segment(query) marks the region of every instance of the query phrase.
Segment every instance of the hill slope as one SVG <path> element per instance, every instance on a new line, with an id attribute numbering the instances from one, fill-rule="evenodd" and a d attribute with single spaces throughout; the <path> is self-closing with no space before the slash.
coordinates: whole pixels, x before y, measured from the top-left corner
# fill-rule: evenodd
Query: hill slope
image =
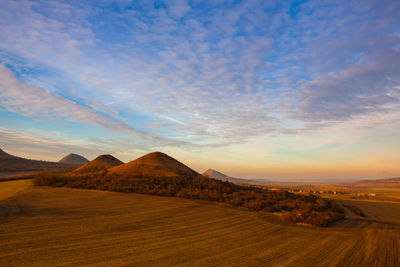
<path id="1" fill-rule="evenodd" d="M 245 179 L 241 178 L 231 177 L 222 173 L 212 169 L 209 169 L 206 171 L 201 175 L 206 176 L 207 176 L 210 178 L 223 181 L 228 181 L 233 183 L 246 184 L 253 184 L 253 185 L 265 183 L 271 181 L 265 180 L 259 180 Z"/>
<path id="2" fill-rule="evenodd" d="M 209 169 L 202 174 L 202 175 L 207 176 L 214 179 L 223 180 L 229 178 L 228 176 L 224 174 L 212 169 Z"/>
<path id="3" fill-rule="evenodd" d="M 85 164 L 89 162 L 89 160 L 84 157 L 83 156 L 71 153 L 69 154 L 58 161 L 60 163 L 74 165 L 80 166 Z"/>
<path id="4" fill-rule="evenodd" d="M 7 156 L 11 156 L 11 155 L 5 152 L 1 149 L 0 150 L 0 158 L 2 156 L 6 157 Z"/>
<path id="5" fill-rule="evenodd" d="M 34 160 L 27 159 L 11 155 L 7 153 L 0 149 L 0 171 L 31 171 L 54 170 L 63 170 L 70 169 L 72 166 L 68 164 L 44 161 Z"/>
<path id="6" fill-rule="evenodd" d="M 84 173 L 97 172 L 102 170 L 106 170 L 113 167 L 123 164 L 123 162 L 116 158 L 110 155 L 106 154 L 107 155 L 101 155 L 96 158 L 93 160 L 81 166 L 74 170 L 73 169 L 73 173 Z"/>
<path id="7" fill-rule="evenodd" d="M 175 159 L 171 157 L 166 154 L 159 152 L 152 152 L 128 163 L 109 169 L 109 174 L 111 174 L 138 176 L 167 177 L 183 176 L 195 176 L 199 175 L 199 174 L 185 165 Z"/>

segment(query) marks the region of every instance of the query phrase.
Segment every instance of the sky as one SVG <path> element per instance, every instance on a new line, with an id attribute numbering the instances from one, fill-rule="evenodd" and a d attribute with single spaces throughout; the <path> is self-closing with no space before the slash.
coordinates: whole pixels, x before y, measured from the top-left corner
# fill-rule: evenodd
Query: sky
<path id="1" fill-rule="evenodd" d="M 72 152 L 91 159 L 107 152 L 126 162 L 152 151 L 163 151 L 200 172 L 211 168 L 236 177 L 282 180 L 346 180 L 400 177 L 400 5 L 398 0 L 360 1 L 251 1 L 150 0 L 140 1 L 53 1 L 2 0 L 0 7 L 0 148 L 11 154 L 29 158 L 55 161 Z"/>

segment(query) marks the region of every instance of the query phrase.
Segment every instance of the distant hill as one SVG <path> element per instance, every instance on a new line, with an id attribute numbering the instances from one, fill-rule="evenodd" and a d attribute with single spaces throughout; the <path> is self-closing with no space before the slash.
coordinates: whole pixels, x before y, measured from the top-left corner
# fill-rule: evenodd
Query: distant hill
<path id="1" fill-rule="evenodd" d="M 202 175 L 207 176 L 211 178 L 220 180 L 224 180 L 230 177 L 228 177 L 228 176 L 222 173 L 212 169 L 209 169 L 205 171 Z"/>
<path id="2" fill-rule="evenodd" d="M 114 174 L 136 176 L 144 176 L 163 177 L 186 176 L 195 176 L 199 175 L 199 174 L 182 163 L 171 157 L 166 154 L 159 152 L 152 152 L 128 163 L 111 168 L 109 171 L 110 174 Z"/>
<path id="3" fill-rule="evenodd" d="M 83 156 L 71 153 L 64 157 L 60 160 L 57 162 L 60 163 L 67 164 L 80 166 L 85 164 L 89 162 L 89 160 L 84 157 Z"/>
<path id="4" fill-rule="evenodd" d="M 36 171 L 53 170 L 51 171 L 60 170 L 64 170 L 73 168 L 73 165 L 62 163 L 43 161 L 27 159 L 11 155 L 7 153 L 0 149 L 0 172 L 6 172 L 11 171 L 13 172 Z"/>
<path id="5" fill-rule="evenodd" d="M 212 169 L 209 169 L 206 171 L 201 175 L 206 176 L 207 176 L 210 178 L 223 181 L 227 181 L 235 183 L 246 184 L 259 184 L 263 182 L 269 182 L 266 180 L 260 181 L 248 179 L 238 178 L 228 176 L 222 173 Z"/>
<path id="6" fill-rule="evenodd" d="M 363 180 L 347 184 L 347 186 L 357 188 L 400 188 L 400 178 L 389 178 L 385 179 L 367 180 Z"/>
<path id="7" fill-rule="evenodd" d="M 10 154 L 6 153 L 1 149 L 0 150 L 0 156 L 6 156 L 4 157 L 11 156 Z"/>
<path id="8" fill-rule="evenodd" d="M 73 173 L 84 173 L 97 172 L 102 170 L 106 170 L 113 167 L 124 164 L 123 162 L 116 158 L 110 155 L 106 154 L 107 155 L 101 155 L 96 158 L 93 160 L 83 165 L 74 170 L 73 169 Z"/>

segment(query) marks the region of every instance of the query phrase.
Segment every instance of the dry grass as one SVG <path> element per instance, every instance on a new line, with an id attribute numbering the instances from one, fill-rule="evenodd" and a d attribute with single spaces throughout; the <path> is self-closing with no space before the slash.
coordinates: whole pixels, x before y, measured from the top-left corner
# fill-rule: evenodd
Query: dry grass
<path id="1" fill-rule="evenodd" d="M 4 199 L 8 198 L 14 195 L 18 192 L 28 188 L 28 187 L 32 186 L 32 184 L 31 180 L 19 180 L 15 181 L 0 181 L 0 201 Z"/>
<path id="2" fill-rule="evenodd" d="M 0 202 L 0 266 L 55 266 L 100 265 L 104 266 L 129 265 L 165 265 L 205 266 L 210 265 L 244 266 L 399 266 L 400 262 L 397 254 L 400 249 L 400 204 L 356 201 L 348 200 L 350 204 L 360 208 L 368 215 L 364 219 L 353 214 L 348 219 L 328 228 L 309 227 L 283 223 L 279 221 L 278 217 L 267 213 L 243 211 L 223 205 L 201 201 L 155 196 L 62 188 L 30 187 L 14 196 Z"/>

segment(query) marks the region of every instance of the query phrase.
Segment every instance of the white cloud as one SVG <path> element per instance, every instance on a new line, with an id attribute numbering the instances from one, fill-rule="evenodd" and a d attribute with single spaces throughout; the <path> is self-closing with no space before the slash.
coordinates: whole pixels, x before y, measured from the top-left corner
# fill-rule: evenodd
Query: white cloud
<path id="1" fill-rule="evenodd" d="M 103 127 L 109 129 L 113 129 L 128 133 L 134 136 L 143 138 L 145 134 L 129 126 L 111 119 L 88 108 L 49 92 L 41 88 L 30 85 L 16 78 L 12 72 L 3 65 L 0 65 L 0 101 L 2 105 L 10 111 L 17 112 L 26 116 L 35 117 L 54 117 L 63 118 L 69 120 L 77 121 Z"/>
<path id="2" fill-rule="evenodd" d="M 183 16 L 191 10 L 191 8 L 187 0 L 167 0 L 168 14 L 173 17 L 175 18 L 179 18 Z"/>
<path id="3" fill-rule="evenodd" d="M 39 87 L 30 85 L 16 78 L 12 72 L 4 66 L 0 64 L 0 102 L 3 107 L 10 111 L 19 113 L 29 117 L 54 118 L 62 119 L 79 122 L 102 127 L 108 130 L 115 131 L 128 135 L 143 142 L 149 146 L 176 145 L 188 145 L 183 142 L 171 140 L 151 134 L 140 131 L 130 126 L 99 113 L 87 107 L 78 104 L 55 94 L 49 92 Z"/>
<path id="4" fill-rule="evenodd" d="M 394 112 L 394 105 L 400 102 L 398 86 L 400 85 L 400 52 L 393 50 L 392 51 L 376 52 L 372 52 L 369 57 L 366 57 L 365 62 L 355 64 L 336 73 L 315 76 L 312 81 L 303 84 L 302 91 L 300 91 L 301 99 L 292 117 L 313 121 L 318 120 L 348 120 L 357 115 L 362 115 L 383 112 Z"/>

